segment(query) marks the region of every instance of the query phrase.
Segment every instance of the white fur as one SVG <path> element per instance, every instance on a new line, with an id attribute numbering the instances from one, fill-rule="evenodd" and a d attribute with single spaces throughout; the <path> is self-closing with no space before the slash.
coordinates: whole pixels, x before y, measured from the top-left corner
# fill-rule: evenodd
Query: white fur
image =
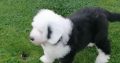
<path id="1" fill-rule="evenodd" d="M 96 59 L 95 63 L 107 63 L 110 58 L 110 56 L 105 54 L 102 50 L 98 49 L 99 54 Z"/>
<path id="2" fill-rule="evenodd" d="M 89 42 L 88 47 L 92 47 L 96 44 L 93 43 L 90 43 Z"/>
<path id="3" fill-rule="evenodd" d="M 41 42 L 46 42 L 46 41 L 52 44 L 54 44 L 59 40 L 61 36 L 63 36 L 64 42 L 64 43 L 68 42 L 69 38 L 69 34 L 71 33 L 72 28 L 72 24 L 70 20 L 63 17 L 54 13 L 53 11 L 45 9 L 44 9 L 40 11 L 39 12 L 33 19 L 32 26 L 33 26 L 32 33 L 31 31 L 30 36 L 36 38 L 37 43 L 38 41 Z M 47 40 L 47 36 L 46 38 L 47 34 L 47 30 L 48 26 L 50 26 L 52 30 L 52 32 L 51 39 Z M 38 33 L 33 33 L 35 32 L 40 32 Z M 37 39 L 38 38 L 40 39 Z"/>
<path id="4" fill-rule="evenodd" d="M 32 41 L 32 42 L 37 45 L 41 45 L 44 51 L 44 55 L 39 59 L 44 63 L 53 63 L 54 60 L 60 58 L 64 57 L 66 54 L 70 52 L 70 47 L 67 45 L 66 45 L 69 39 L 69 36 L 72 30 L 72 24 L 70 20 L 63 17 L 59 15 L 54 13 L 53 11 L 47 9 L 43 9 L 38 12 L 40 13 L 36 13 L 38 14 L 33 18 L 33 20 L 32 24 L 33 28 L 30 34 L 30 37 L 34 38 L 36 40 Z M 49 39 L 47 39 L 47 35 L 48 31 L 47 29 L 49 25 L 50 26 L 52 31 L 51 38 Z M 62 40 L 56 45 L 53 45 L 57 43 L 57 42 L 62 36 Z"/>
<path id="5" fill-rule="evenodd" d="M 43 57 L 48 59 L 47 62 L 49 61 L 50 63 L 54 61 L 56 59 L 63 58 L 66 54 L 70 52 L 70 47 L 68 46 L 63 45 L 65 44 L 59 43 L 57 45 L 53 46 L 49 44 L 44 45 L 46 46 L 42 45 L 44 52 L 44 56 L 46 57 Z M 46 63 L 46 60 L 40 59 L 42 61 Z M 50 61 L 50 59 L 51 59 L 51 60 Z"/>

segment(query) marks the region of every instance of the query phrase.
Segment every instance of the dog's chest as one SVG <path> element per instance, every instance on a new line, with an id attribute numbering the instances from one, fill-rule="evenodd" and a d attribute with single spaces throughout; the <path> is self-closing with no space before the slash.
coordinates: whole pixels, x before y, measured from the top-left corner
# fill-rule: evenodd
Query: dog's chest
<path id="1" fill-rule="evenodd" d="M 68 45 L 64 45 L 61 43 L 56 44 L 58 45 L 53 45 L 47 44 L 44 46 L 42 45 L 44 52 L 44 54 L 54 58 L 62 58 L 63 57 L 70 52 L 70 47 Z"/>

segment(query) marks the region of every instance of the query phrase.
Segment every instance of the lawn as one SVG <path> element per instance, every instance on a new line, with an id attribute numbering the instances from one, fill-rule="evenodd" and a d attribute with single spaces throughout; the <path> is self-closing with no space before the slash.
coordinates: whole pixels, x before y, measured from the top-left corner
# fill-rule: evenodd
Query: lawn
<path id="1" fill-rule="evenodd" d="M 35 14 L 36 14 L 38 10 L 44 8 L 51 9 L 60 14 L 64 16 L 68 16 L 69 15 L 73 12 L 81 8 L 86 7 L 101 7 L 106 9 L 112 12 L 119 12 L 120 14 L 120 0 L 0 0 L 0 63 L 42 63 L 39 61 L 39 57 L 43 54 L 42 48 L 34 45 L 29 41 L 29 33 L 32 27 L 31 26 L 32 19 Z M 110 23 L 109 30 L 109 37 L 111 41 L 112 49 L 111 59 L 109 63 L 120 63 L 120 27 L 120 23 L 118 22 L 113 22 L 115 23 Z M 94 63 L 95 59 L 97 55 L 97 51 L 96 51 L 95 47 L 91 48 L 87 48 L 84 50 L 78 53 L 75 58 L 74 62 L 77 63 Z M 25 57 L 21 57 L 21 55 L 23 56 Z"/>

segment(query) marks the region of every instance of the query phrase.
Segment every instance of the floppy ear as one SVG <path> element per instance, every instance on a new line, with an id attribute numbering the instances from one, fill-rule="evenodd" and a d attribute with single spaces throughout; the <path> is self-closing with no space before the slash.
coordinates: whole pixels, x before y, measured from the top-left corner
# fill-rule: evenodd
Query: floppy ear
<path id="1" fill-rule="evenodd" d="M 51 44 L 56 44 L 62 36 L 63 33 L 62 32 L 60 28 L 58 27 L 53 26 L 52 28 L 52 26 L 50 27 L 49 25 L 48 30 L 48 37 L 47 35 L 48 39 L 48 42 Z M 49 34 L 50 31 L 51 34 Z"/>

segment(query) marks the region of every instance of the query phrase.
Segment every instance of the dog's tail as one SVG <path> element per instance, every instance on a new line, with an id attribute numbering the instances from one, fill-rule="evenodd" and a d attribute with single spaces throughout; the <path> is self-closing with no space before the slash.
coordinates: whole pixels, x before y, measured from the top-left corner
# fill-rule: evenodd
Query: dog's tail
<path id="1" fill-rule="evenodd" d="M 108 12 L 107 13 L 105 12 L 106 15 L 108 20 L 111 22 L 119 21 L 120 23 L 120 13 L 116 13 Z"/>

